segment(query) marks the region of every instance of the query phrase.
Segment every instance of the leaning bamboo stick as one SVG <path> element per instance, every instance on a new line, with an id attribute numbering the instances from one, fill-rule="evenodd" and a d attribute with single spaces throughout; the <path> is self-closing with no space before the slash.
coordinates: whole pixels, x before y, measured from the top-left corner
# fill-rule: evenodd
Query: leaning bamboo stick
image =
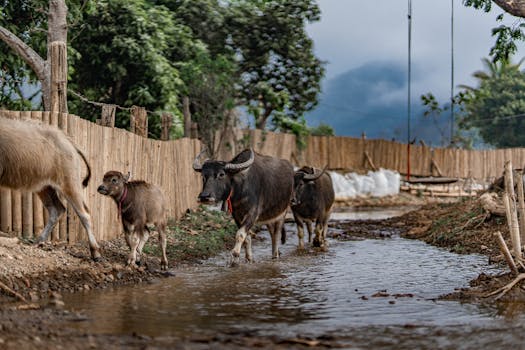
<path id="1" fill-rule="evenodd" d="M 504 179 L 505 177 L 505 192 L 507 195 L 507 200 L 504 199 L 504 203 L 509 207 L 507 211 L 507 217 L 511 239 L 513 247 L 512 247 L 516 258 L 521 260 L 521 244 L 517 214 L 515 198 L 512 164 L 510 160 L 505 163 Z"/>
<path id="2" fill-rule="evenodd" d="M 513 274 L 517 275 L 518 274 L 518 270 L 516 265 L 506 244 L 500 231 L 498 231 L 493 234 L 496 238 L 501 251 L 507 263 Z"/>
<path id="3" fill-rule="evenodd" d="M 525 242 L 525 199 L 523 179 L 523 169 L 517 172 L 518 178 L 516 182 L 517 186 L 518 198 L 519 225 L 520 235 L 521 242 Z"/>

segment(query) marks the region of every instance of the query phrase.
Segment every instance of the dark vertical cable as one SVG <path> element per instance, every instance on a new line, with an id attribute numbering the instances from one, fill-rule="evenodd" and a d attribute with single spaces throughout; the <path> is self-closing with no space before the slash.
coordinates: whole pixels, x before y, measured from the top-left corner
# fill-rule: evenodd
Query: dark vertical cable
<path id="1" fill-rule="evenodd" d="M 454 113 L 455 113 L 454 109 L 455 105 L 454 96 L 454 0 L 451 0 L 451 87 L 450 91 L 451 107 L 450 133 L 450 143 L 453 144 L 454 131 L 455 117 Z"/>
<path id="2" fill-rule="evenodd" d="M 407 104 L 407 180 L 410 180 L 410 153 L 411 131 L 411 60 L 412 22 L 412 1 L 408 0 L 408 81 Z"/>
<path id="3" fill-rule="evenodd" d="M 408 0 L 408 84 L 407 107 L 407 142 L 410 143 L 411 135 L 411 77 L 411 52 L 412 30 L 412 1 Z"/>

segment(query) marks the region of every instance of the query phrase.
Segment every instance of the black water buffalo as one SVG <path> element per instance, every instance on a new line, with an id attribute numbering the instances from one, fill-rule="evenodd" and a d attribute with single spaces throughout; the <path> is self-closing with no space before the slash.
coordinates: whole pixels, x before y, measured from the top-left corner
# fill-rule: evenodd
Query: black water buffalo
<path id="1" fill-rule="evenodd" d="M 317 247 L 326 247 L 326 238 L 327 224 L 334 201 L 335 196 L 332 181 L 330 176 L 325 170 L 327 169 L 320 170 L 305 166 L 295 172 L 294 179 L 294 195 L 291 203 L 291 207 L 297 227 L 299 244 L 300 249 L 304 248 L 303 237 L 303 223 L 306 222 L 309 235 L 308 240 L 312 244 L 312 220 L 316 222 L 315 229 L 315 237 L 313 241 L 313 245 Z"/>
<path id="2" fill-rule="evenodd" d="M 193 166 L 194 170 L 202 173 L 203 187 L 198 199 L 202 203 L 212 203 L 225 201 L 238 227 L 236 235 L 236 243 L 231 252 L 236 261 L 239 257 L 241 248 L 244 244 L 246 259 L 251 262 L 253 258 L 249 231 L 255 223 L 266 224 L 271 235 L 272 243 L 272 258 L 279 258 L 278 239 L 283 227 L 285 214 L 292 198 L 294 169 L 288 161 L 255 153 L 251 148 L 241 152 L 229 162 L 212 160 L 207 160 L 201 165 L 200 155 L 196 157 Z"/>

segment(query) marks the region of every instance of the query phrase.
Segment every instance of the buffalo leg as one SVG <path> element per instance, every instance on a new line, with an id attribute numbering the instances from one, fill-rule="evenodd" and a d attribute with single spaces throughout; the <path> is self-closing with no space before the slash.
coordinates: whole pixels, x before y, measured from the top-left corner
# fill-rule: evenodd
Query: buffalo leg
<path id="1" fill-rule="evenodd" d="M 127 264 L 129 266 L 133 266 L 137 260 L 137 250 L 139 243 L 140 239 L 139 241 L 138 232 L 134 231 L 129 234 L 130 250 L 128 257 Z"/>
<path id="2" fill-rule="evenodd" d="M 298 242 L 298 248 L 300 249 L 304 249 L 304 243 L 303 239 L 304 237 L 304 223 L 299 216 L 294 213 L 294 217 L 297 228 Z"/>
<path id="3" fill-rule="evenodd" d="M 159 235 L 159 241 L 161 248 L 162 252 L 161 265 L 161 270 L 167 270 L 168 268 L 168 262 L 166 252 L 167 241 L 166 232 L 166 226 L 164 225 L 158 225 L 157 228 Z"/>
<path id="4" fill-rule="evenodd" d="M 317 220 L 316 222 L 315 229 L 315 237 L 313 241 L 313 246 L 326 248 L 326 242 L 324 237 L 325 225 L 321 220 Z"/>
<path id="5" fill-rule="evenodd" d="M 136 262 L 137 264 L 141 264 L 140 263 L 144 246 L 148 240 L 149 238 L 150 233 L 149 229 L 144 229 L 140 237 L 139 242 L 137 249 L 137 254 L 138 254 Z"/>
<path id="6" fill-rule="evenodd" d="M 41 243 L 47 240 L 51 231 L 53 230 L 60 217 L 64 214 L 65 208 L 58 197 L 56 190 L 49 186 L 41 190 L 38 194 L 49 214 L 48 222 L 46 224 L 43 230 L 37 239 L 37 243 Z"/>
<path id="7" fill-rule="evenodd" d="M 243 244 L 245 251 L 245 257 L 248 263 L 249 262 L 253 262 L 253 258 L 251 240 L 251 232 L 248 232 L 245 239 Z"/>
<path id="8" fill-rule="evenodd" d="M 308 243 L 312 244 L 312 237 L 313 233 L 312 222 L 311 220 L 305 220 L 308 233 Z"/>
<path id="9" fill-rule="evenodd" d="M 272 258 L 275 259 L 279 258 L 279 251 L 278 247 L 279 241 L 279 235 L 281 232 L 282 227 L 284 223 L 284 215 L 283 217 L 279 219 L 275 222 L 267 225 L 271 235 L 272 245 Z"/>
<path id="10" fill-rule="evenodd" d="M 66 186 L 63 188 L 63 192 L 69 202 L 75 211 L 79 218 L 86 231 L 88 236 L 91 254 L 93 260 L 98 261 L 101 257 L 98 244 L 92 230 L 92 220 L 87 207 L 82 197 L 80 185 L 75 187 L 71 186 Z"/>
<path id="11" fill-rule="evenodd" d="M 243 226 L 238 229 L 238 230 L 236 234 L 236 240 L 235 245 L 231 252 L 231 253 L 234 258 L 238 258 L 240 255 L 240 251 L 243 244 L 247 236 L 246 228 L 247 227 Z"/>

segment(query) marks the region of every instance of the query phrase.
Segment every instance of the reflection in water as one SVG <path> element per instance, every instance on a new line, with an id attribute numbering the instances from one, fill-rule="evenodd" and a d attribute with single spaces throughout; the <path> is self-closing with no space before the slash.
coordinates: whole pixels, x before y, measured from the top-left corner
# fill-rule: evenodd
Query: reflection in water
<path id="1" fill-rule="evenodd" d="M 153 336 L 166 336 L 211 335 L 238 331 L 283 337 L 333 335 L 340 339 L 348 338 L 350 343 L 368 345 L 380 348 L 386 344 L 395 344 L 413 348 L 460 347 L 471 335 L 473 344 L 489 344 L 491 339 L 503 339 L 510 344 L 521 344 L 523 326 L 509 327 L 504 317 L 499 316 L 496 308 L 434 299 L 459 287 L 483 271 L 490 271 L 485 258 L 478 256 L 462 256 L 429 246 L 421 242 L 395 237 L 391 239 L 339 242 L 331 241 L 329 252 L 300 254 L 295 251 L 296 241 L 292 238 L 282 249 L 282 258 L 276 262 L 268 258 L 269 242 L 258 242 L 254 250 L 256 263 L 242 265 L 236 268 L 225 267 L 226 257 L 213 258 L 200 266 L 176 270 L 176 277 L 163 280 L 151 284 L 67 295 L 64 299 L 69 308 L 83 311 L 92 319 L 84 323 L 72 325 L 97 333 L 128 334 L 132 332 Z M 525 324 L 522 316 L 516 315 L 520 325 Z"/>

